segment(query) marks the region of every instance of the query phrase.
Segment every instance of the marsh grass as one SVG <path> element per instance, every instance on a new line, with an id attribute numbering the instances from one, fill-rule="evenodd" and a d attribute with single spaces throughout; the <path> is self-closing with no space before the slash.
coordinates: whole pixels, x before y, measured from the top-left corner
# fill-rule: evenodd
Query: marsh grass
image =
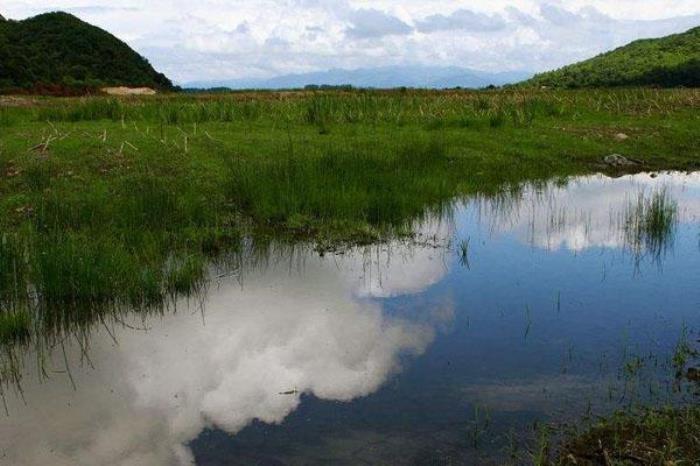
<path id="1" fill-rule="evenodd" d="M 214 122 L 230 123 L 269 120 L 316 126 L 335 124 L 381 123 L 393 125 L 443 123 L 448 126 L 457 121 L 490 122 L 493 127 L 508 124 L 521 127 L 531 126 L 536 120 L 549 119 L 567 120 L 588 114 L 623 115 L 649 114 L 669 112 L 680 107 L 692 108 L 698 105 L 698 92 L 677 90 L 620 90 L 612 91 L 542 92 L 515 90 L 496 92 L 477 92 L 383 91 L 360 90 L 348 92 L 235 93 L 231 94 L 157 97 L 148 99 L 95 97 L 76 99 L 58 99 L 56 105 L 46 105 L 23 111 L 38 121 L 71 122 L 109 120 L 116 122 L 150 121 L 173 125 Z M 5 112 L 7 120 L 15 118 L 15 112 Z"/>
<path id="2" fill-rule="evenodd" d="M 252 243 L 264 244 L 270 240 L 309 241 L 324 249 L 410 235 L 417 220 L 446 211 L 455 195 L 511 198 L 522 182 L 585 171 L 608 151 L 606 136 L 620 122 L 657 128 L 659 119 L 672 119 L 678 126 L 662 138 L 634 146 L 646 150 L 660 142 L 681 156 L 694 150 L 686 114 L 696 109 L 700 99 L 695 91 L 638 91 L 547 93 L 512 91 L 493 92 L 363 91 L 343 92 L 249 93 L 141 98 L 38 99 L 31 105 L 0 108 L 0 244 L 0 315 L 26 311 L 36 332 L 57 333 L 94 322 L 121 308 L 160 309 L 175 295 L 195 293 L 205 283 L 209 264 Z M 641 215 L 651 220 L 629 230 L 652 250 L 662 244 L 667 215 L 663 207 L 652 203 Z"/>
<path id="3" fill-rule="evenodd" d="M 0 246 L 0 290 L 5 304 L 31 309 L 42 332 L 50 334 L 98 321 L 106 314 L 125 306 L 138 309 L 159 308 L 170 298 L 194 293 L 205 284 L 208 265 L 222 255 L 239 250 L 244 239 L 280 235 L 291 239 L 313 240 L 332 248 L 339 241 L 367 243 L 409 233 L 415 221 L 425 215 L 445 208 L 454 194 L 459 174 L 449 172 L 454 164 L 443 144 L 431 137 L 418 137 L 398 145 L 360 144 L 321 147 L 313 152 L 301 152 L 293 140 L 281 142 L 267 158 L 257 158 L 202 135 L 192 135 L 192 149 L 201 150 L 194 160 L 173 146 L 172 152 L 154 152 L 143 158 L 135 152 L 127 162 L 125 153 L 108 151 L 101 159 L 67 152 L 63 167 L 54 160 L 61 146 L 55 145 L 49 158 L 28 154 L 21 177 L 17 178 L 27 209 L 21 216 L 14 211 Z M 105 164 L 130 164 L 117 177 L 103 171 Z M 138 146 L 166 145 L 141 134 Z"/>
<path id="4" fill-rule="evenodd" d="M 470 245 L 471 237 L 460 241 L 458 247 L 458 251 L 459 261 L 462 266 L 470 270 L 470 263 L 469 259 Z"/>
<path id="5" fill-rule="evenodd" d="M 535 448 L 533 452 L 531 452 L 532 464 L 535 466 L 547 466 L 550 462 L 552 435 L 550 427 L 545 424 L 539 423 L 536 427 L 536 440 L 537 440 Z"/>
<path id="6" fill-rule="evenodd" d="M 624 231 L 626 243 L 636 257 L 641 257 L 647 253 L 657 260 L 667 252 L 673 246 L 675 231 L 678 219 L 678 203 L 669 196 L 666 189 L 661 189 L 648 196 L 643 192 L 639 193 L 636 200 L 630 202 L 624 216 Z"/>
<path id="7" fill-rule="evenodd" d="M 698 357 L 700 355 L 696 349 L 691 344 L 689 340 L 689 335 L 687 326 L 684 325 L 681 330 L 681 333 L 678 341 L 676 345 L 671 359 L 671 363 L 674 370 L 677 381 L 680 381 L 684 376 L 686 367 L 691 359 Z"/>
<path id="8" fill-rule="evenodd" d="M 31 327 L 31 321 L 27 311 L 17 311 L 15 312 L 4 312 L 0 313 L 0 344 L 9 344 L 26 341 L 30 337 Z"/>
<path id="9" fill-rule="evenodd" d="M 557 464 L 565 465 L 588 464 L 695 464 L 700 456 L 700 440 L 697 435 L 700 428 L 700 408 L 695 406 L 680 408 L 666 408 L 654 410 L 649 409 L 635 412 L 620 412 L 600 421 L 585 431 L 574 435 L 563 443 Z"/>
<path id="10" fill-rule="evenodd" d="M 401 227 L 422 214 L 425 208 L 449 200 L 454 184 L 443 178 L 450 161 L 445 148 L 438 140 L 416 140 L 409 144 L 401 145 L 390 152 L 369 146 L 355 146 L 351 148 L 329 148 L 316 155 L 290 152 L 285 156 L 254 165 L 242 161 L 234 155 L 225 155 L 229 173 L 227 184 L 230 199 L 257 222 L 293 228 L 301 224 L 309 228 L 328 222 L 367 224 L 377 227 Z"/>

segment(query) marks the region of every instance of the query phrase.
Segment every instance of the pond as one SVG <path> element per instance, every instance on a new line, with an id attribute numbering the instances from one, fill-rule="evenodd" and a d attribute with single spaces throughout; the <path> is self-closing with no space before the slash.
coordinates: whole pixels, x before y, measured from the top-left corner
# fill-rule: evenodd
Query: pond
<path id="1" fill-rule="evenodd" d="M 21 381 L 2 392 L 6 413 L 0 420 L 0 459 L 3 464 L 247 465 L 308 464 L 492 464 L 527 462 L 546 426 L 577 424 L 615 409 L 644 404 L 690 402 L 697 391 L 674 360 L 680 346 L 696 346 L 700 327 L 700 174 L 671 173 L 610 177 L 595 175 L 524 186 L 500 196 L 456 200 L 449 213 L 420 221 L 416 238 L 322 254 L 306 246 L 272 248 L 266 257 L 232 269 L 213 268 L 207 290 L 156 316 L 131 315 L 95 326 L 48 348 L 25 349 L 20 355 Z"/>

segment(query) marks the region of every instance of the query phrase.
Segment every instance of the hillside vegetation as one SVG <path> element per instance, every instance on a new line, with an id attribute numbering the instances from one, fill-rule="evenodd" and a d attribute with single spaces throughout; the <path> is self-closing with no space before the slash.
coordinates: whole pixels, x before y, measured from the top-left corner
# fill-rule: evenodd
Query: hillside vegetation
<path id="1" fill-rule="evenodd" d="M 67 13 L 47 13 L 21 21 L 4 20 L 0 18 L 0 89 L 29 90 L 50 87 L 66 88 L 95 87 L 106 85 L 146 86 L 161 89 L 172 89 L 172 84 L 166 76 L 155 71 L 148 61 L 133 50 L 126 44 L 104 30 L 86 23 Z"/>
<path id="2" fill-rule="evenodd" d="M 609 87 L 621 86 L 700 87 L 700 26 L 686 32 L 657 39 L 648 39 L 636 41 L 628 45 L 580 63 L 567 66 L 558 70 L 538 75 L 524 84 L 529 85 L 545 86 L 561 88 Z"/>

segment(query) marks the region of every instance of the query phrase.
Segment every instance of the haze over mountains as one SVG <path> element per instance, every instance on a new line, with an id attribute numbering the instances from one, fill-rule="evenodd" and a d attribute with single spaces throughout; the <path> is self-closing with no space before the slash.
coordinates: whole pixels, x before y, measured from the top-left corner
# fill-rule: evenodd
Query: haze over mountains
<path id="1" fill-rule="evenodd" d="M 302 88 L 308 85 L 323 85 L 334 86 L 349 85 L 362 88 L 395 88 L 399 87 L 422 88 L 480 88 L 492 85 L 498 86 L 522 81 L 531 77 L 533 73 L 523 71 L 492 73 L 457 67 L 441 67 L 414 65 L 390 66 L 349 70 L 343 69 L 334 69 L 327 71 L 285 75 L 266 79 L 249 79 L 187 82 L 182 87 L 203 89 L 214 88 L 251 89 L 283 89 Z"/>

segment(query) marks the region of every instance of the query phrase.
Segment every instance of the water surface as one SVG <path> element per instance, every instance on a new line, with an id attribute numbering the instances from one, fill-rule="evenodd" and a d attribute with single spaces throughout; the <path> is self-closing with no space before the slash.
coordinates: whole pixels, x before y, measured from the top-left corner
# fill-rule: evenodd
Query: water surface
<path id="1" fill-rule="evenodd" d="M 526 462 L 539 423 L 563 424 L 631 405 L 694 401 L 694 388 L 677 377 L 671 359 L 680 340 L 695 343 L 700 325 L 700 174 L 632 175 L 614 179 L 598 175 L 526 186 L 497 197 L 460 199 L 449 214 L 422 222 L 415 239 L 321 255 L 304 246 L 271 250 L 267 259 L 236 270 L 212 270 L 212 280 L 204 296 L 181 300 L 175 309 L 146 319 L 136 315 L 95 327 L 79 338 L 67 337 L 52 349 L 24 351 L 21 386 L 5 388 L 6 416 L 0 419 L 0 459 L 8 464 L 121 464 L 128 465 L 199 464 L 469 464 Z"/>

